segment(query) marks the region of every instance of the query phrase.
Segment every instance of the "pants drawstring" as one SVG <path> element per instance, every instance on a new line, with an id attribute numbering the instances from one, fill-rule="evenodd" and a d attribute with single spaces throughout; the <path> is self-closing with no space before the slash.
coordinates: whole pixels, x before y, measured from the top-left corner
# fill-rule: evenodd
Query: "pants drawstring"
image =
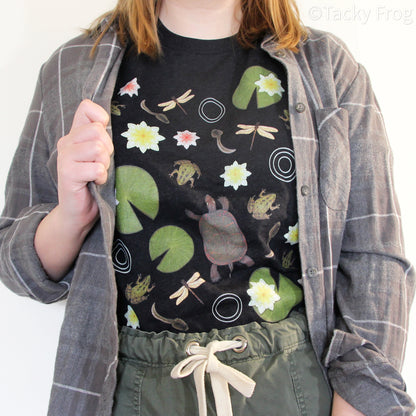
<path id="1" fill-rule="evenodd" d="M 177 364 L 171 371 L 171 377 L 175 379 L 179 378 L 183 378 L 193 373 L 197 393 L 199 412 L 200 416 L 207 416 L 207 409 L 204 378 L 206 372 L 210 374 L 212 388 L 214 396 L 217 416 L 233 416 L 228 384 L 230 384 L 237 390 L 246 397 L 252 397 L 256 383 L 249 377 L 237 370 L 220 362 L 215 355 L 216 352 L 242 348 L 243 341 L 239 340 L 233 340 L 231 341 L 212 341 L 206 347 L 202 347 L 195 342 L 188 345 L 187 352 L 189 356 Z"/>

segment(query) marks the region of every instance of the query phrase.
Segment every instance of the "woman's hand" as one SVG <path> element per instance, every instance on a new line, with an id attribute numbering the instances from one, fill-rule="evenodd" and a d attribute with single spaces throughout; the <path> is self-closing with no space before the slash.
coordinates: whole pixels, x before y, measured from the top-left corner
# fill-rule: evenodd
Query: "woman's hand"
<path id="1" fill-rule="evenodd" d="M 63 218 L 72 223 L 76 228 L 88 226 L 94 223 L 98 213 L 98 208 L 87 187 L 88 182 L 94 182 L 99 185 L 104 184 L 107 179 L 107 170 L 110 165 L 110 158 L 113 151 L 112 141 L 106 130 L 109 120 L 109 116 L 103 108 L 89 100 L 84 100 L 80 104 L 74 116 L 73 123 L 69 134 L 61 138 L 57 144 L 58 155 L 57 160 L 59 209 Z"/>
<path id="2" fill-rule="evenodd" d="M 335 391 L 334 394 L 332 407 L 332 411 L 331 416 L 365 416 L 365 415 L 357 410 L 353 407 L 340 396 Z"/>
<path id="3" fill-rule="evenodd" d="M 77 256 L 86 236 L 98 218 L 98 207 L 87 186 L 88 182 L 94 182 L 99 185 L 104 184 L 107 179 L 107 171 L 110 165 L 110 158 L 113 151 L 112 141 L 106 130 L 109 120 L 109 116 L 103 108 L 89 100 L 83 100 L 75 113 L 72 126 L 69 134 L 61 138 L 57 143 L 58 205 L 42 220 L 37 229 L 34 241 L 35 248 L 43 267 L 51 279 L 57 281 L 65 275 Z"/>

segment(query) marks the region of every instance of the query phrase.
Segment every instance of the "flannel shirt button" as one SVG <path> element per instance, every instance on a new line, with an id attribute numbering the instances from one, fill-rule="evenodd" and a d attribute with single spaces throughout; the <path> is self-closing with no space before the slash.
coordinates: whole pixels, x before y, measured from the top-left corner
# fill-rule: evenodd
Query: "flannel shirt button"
<path id="1" fill-rule="evenodd" d="M 304 104 L 300 102 L 298 103 L 297 103 L 295 108 L 298 113 L 302 113 L 304 112 L 306 108 Z"/>
<path id="2" fill-rule="evenodd" d="M 310 191 L 309 186 L 305 185 L 304 184 L 301 188 L 301 195 L 304 196 L 305 196 L 309 195 Z"/>
<path id="3" fill-rule="evenodd" d="M 282 58 L 286 57 L 286 53 L 284 51 L 280 50 L 279 49 L 276 53 L 277 56 Z"/>
<path id="4" fill-rule="evenodd" d="M 313 267 L 311 267 L 307 269 L 307 273 L 308 277 L 315 277 L 318 273 L 318 272 L 317 268 Z"/>

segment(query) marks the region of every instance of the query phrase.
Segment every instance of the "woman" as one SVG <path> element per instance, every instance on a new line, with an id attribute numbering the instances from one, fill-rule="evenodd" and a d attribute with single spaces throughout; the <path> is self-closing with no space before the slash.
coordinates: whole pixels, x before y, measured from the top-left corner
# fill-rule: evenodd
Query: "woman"
<path id="1" fill-rule="evenodd" d="M 329 414 L 329 397 L 315 354 L 321 362 L 334 392 L 332 414 L 411 414 L 412 407 L 399 374 L 403 333 L 410 296 L 401 303 L 403 277 L 411 288 L 410 267 L 402 257 L 396 202 L 391 187 L 389 157 L 380 115 L 364 70 L 355 62 L 340 41 L 317 31 L 303 32 L 291 2 L 214 1 L 202 9 L 203 2 L 171 0 L 156 3 L 120 2 L 116 9 L 95 31 L 99 36 L 93 58 L 88 58 L 94 38 L 74 39 L 57 52 L 43 69 L 27 127 L 10 174 L 2 230 L 2 278 L 10 288 L 47 303 L 68 296 L 67 313 L 62 330 L 49 414 L 111 414 L 116 368 L 120 372 L 114 407 L 115 415 L 135 409 L 144 401 L 142 411 L 158 415 L 166 404 L 179 406 L 177 414 L 197 411 L 191 380 L 169 380 L 161 369 L 159 384 L 174 390 L 174 396 L 154 396 L 143 366 L 137 368 L 137 354 L 162 349 L 164 353 L 150 359 L 148 366 L 164 366 L 163 358 L 185 357 L 185 349 L 175 350 L 198 338 L 203 349 L 212 339 L 223 341 L 225 361 L 237 361 L 231 349 L 245 349 L 235 367 L 242 371 L 248 399 L 232 391 L 232 407 L 240 413 L 271 414 L 277 407 L 284 413 Z M 286 393 L 269 405 L 261 396 L 269 384 Z M 277 357 L 269 372 L 260 373 L 265 363 L 252 358 L 260 352 Z M 148 386 L 141 396 L 128 391 L 135 379 Z M 301 380 L 317 380 L 298 384 L 291 362 L 300 362 Z M 281 333 L 289 331 L 296 340 L 295 352 L 288 354 L 291 346 Z M 121 350 L 118 364 L 116 315 L 121 326 Z M 242 332 L 249 343 L 226 344 Z M 112 142 L 107 128 L 112 104 Z M 305 305 L 312 348 L 306 338 Z M 393 324 L 380 332 L 378 323 L 383 320 Z M 157 17 L 162 48 L 155 41 Z M 203 393 L 198 393 L 200 413 L 204 412 Z M 29 189 L 27 201 L 21 201 L 21 189 Z M 286 364 L 291 378 L 278 372 Z M 202 351 L 190 345 L 191 358 Z M 181 375 L 178 366 L 172 375 Z"/>

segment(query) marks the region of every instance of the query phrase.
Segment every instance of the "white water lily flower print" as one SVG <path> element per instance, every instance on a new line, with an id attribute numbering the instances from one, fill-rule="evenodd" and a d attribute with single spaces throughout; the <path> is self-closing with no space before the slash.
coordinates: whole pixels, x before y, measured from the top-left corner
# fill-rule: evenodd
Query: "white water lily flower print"
<path id="1" fill-rule="evenodd" d="M 236 161 L 231 165 L 224 167 L 225 171 L 220 177 L 224 179 L 224 187 L 231 186 L 236 190 L 241 186 L 247 186 L 247 177 L 252 174 L 246 169 L 247 163 L 240 164 Z"/>
<path id="2" fill-rule="evenodd" d="M 187 130 L 180 132 L 178 131 L 176 135 L 172 137 L 177 140 L 177 146 L 182 146 L 186 148 L 184 149 L 188 149 L 191 145 L 196 146 L 196 140 L 200 139 L 200 138 L 195 132 L 191 132 Z"/>
<path id="3" fill-rule="evenodd" d="M 126 314 L 123 316 L 127 319 L 127 323 L 126 325 L 131 327 L 134 329 L 140 328 L 139 320 L 136 314 L 130 305 L 128 305 L 128 308 Z"/>
<path id="4" fill-rule="evenodd" d="M 262 278 L 257 282 L 250 282 L 251 287 L 247 291 L 247 292 L 251 299 L 248 306 L 253 306 L 257 308 L 261 315 L 267 309 L 273 310 L 275 302 L 279 301 L 280 297 L 276 292 L 274 284 L 268 285 Z"/>
<path id="5" fill-rule="evenodd" d="M 160 151 L 159 150 L 158 142 L 165 140 L 165 138 L 159 134 L 159 127 L 148 126 L 144 120 L 139 124 L 128 123 L 128 131 L 122 133 L 121 136 L 128 138 L 127 149 L 135 147 L 138 147 L 143 154 L 149 149 L 156 151 Z"/>
<path id="6" fill-rule="evenodd" d="M 118 94 L 122 96 L 126 94 L 128 94 L 131 98 L 133 95 L 137 95 L 138 97 L 138 90 L 140 87 L 140 86 L 137 82 L 137 78 L 134 78 L 124 86 L 121 88 Z"/>
<path id="7" fill-rule="evenodd" d="M 273 74 L 271 73 L 267 76 L 265 76 L 260 74 L 260 80 L 256 81 L 255 85 L 259 86 L 259 92 L 265 92 L 270 96 L 277 94 L 281 95 L 285 91 L 281 85 L 281 81 Z"/>
<path id="8" fill-rule="evenodd" d="M 299 240 L 298 239 L 299 232 L 298 231 L 298 223 L 297 223 L 293 226 L 289 226 L 289 231 L 283 236 L 287 239 L 286 243 L 290 243 L 292 245 L 297 244 Z"/>

